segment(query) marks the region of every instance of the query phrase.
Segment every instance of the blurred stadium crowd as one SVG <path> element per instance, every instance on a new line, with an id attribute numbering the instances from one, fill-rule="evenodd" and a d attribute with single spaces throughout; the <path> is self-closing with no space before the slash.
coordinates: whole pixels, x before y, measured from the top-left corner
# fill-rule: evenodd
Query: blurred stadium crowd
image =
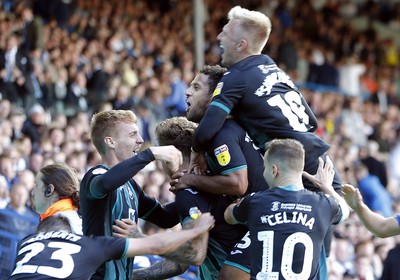
<path id="1" fill-rule="evenodd" d="M 193 1 L 97 0 L 36 0 L 28 6 L 26 1 L 2 0 L 0 15 L 0 231 L 0 278 L 9 272 L 8 259 L 17 240 L 35 229 L 39 216 L 30 209 L 29 195 L 34 183 L 34 176 L 41 167 L 54 162 L 66 162 L 82 176 L 86 170 L 99 162 L 99 156 L 91 144 L 89 134 L 89 121 L 92 113 L 113 108 L 133 110 L 138 117 L 139 126 L 146 145 L 157 144 L 153 130 L 159 122 L 169 117 L 185 114 L 185 90 L 196 73 L 194 57 Z M 373 27 L 376 22 L 383 24 L 388 32 L 400 33 L 400 3 L 395 1 L 349 1 L 345 0 L 299 1 L 218 1 L 204 0 L 205 64 L 217 64 L 220 59 L 220 48 L 216 38 L 226 20 L 227 11 L 236 4 L 262 11 L 272 19 L 273 29 L 265 50 L 297 83 L 319 121 L 318 134 L 331 145 L 330 154 L 344 181 L 359 187 L 368 206 L 386 217 L 400 212 L 400 59 L 399 46 L 394 38 L 382 36 L 381 32 Z M 373 237 L 361 224 L 355 214 L 346 223 L 336 227 L 329 263 L 329 279 L 392 279 L 400 274 L 396 261 L 400 256 L 400 237 L 382 239 Z M 174 200 L 174 195 L 168 191 L 169 182 L 167 177 L 155 163 L 150 165 L 135 178 L 148 194 L 164 202 Z M 149 224 L 142 224 L 145 233 L 152 233 L 160 229 Z M 365 29 L 359 30 L 353 18 L 366 19 Z"/>

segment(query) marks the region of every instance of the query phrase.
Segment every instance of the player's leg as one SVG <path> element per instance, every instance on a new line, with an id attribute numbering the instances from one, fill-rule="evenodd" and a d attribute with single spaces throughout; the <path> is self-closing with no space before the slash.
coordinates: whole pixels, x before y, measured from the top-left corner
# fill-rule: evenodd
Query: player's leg
<path id="1" fill-rule="evenodd" d="M 250 273 L 251 265 L 250 261 L 251 257 L 250 252 L 250 246 L 251 242 L 249 236 L 249 231 L 244 236 L 239 243 L 238 242 L 228 255 L 220 272 L 218 279 L 221 280 L 245 280 L 250 279 Z"/>

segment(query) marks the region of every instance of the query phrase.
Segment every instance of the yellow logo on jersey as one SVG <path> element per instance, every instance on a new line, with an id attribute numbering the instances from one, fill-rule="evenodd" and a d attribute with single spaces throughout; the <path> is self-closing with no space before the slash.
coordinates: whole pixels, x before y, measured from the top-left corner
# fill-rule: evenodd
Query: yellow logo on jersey
<path id="1" fill-rule="evenodd" d="M 228 147 L 226 144 L 220 146 L 214 150 L 214 153 L 216 157 L 218 162 L 221 166 L 225 166 L 228 165 L 231 159 L 231 158 Z"/>
<path id="2" fill-rule="evenodd" d="M 221 90 L 223 86 L 223 82 L 219 82 L 221 83 L 218 83 L 213 93 L 212 97 L 214 97 L 220 94 L 221 92 Z"/>

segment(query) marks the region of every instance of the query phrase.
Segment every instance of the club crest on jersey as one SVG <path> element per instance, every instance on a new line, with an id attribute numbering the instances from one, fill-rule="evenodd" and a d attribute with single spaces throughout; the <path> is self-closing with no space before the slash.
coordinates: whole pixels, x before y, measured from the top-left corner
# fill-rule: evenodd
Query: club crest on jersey
<path id="1" fill-rule="evenodd" d="M 281 202 L 275 201 L 271 203 L 271 211 L 277 211 L 281 208 L 280 207 Z"/>
<path id="2" fill-rule="evenodd" d="M 218 162 L 221 166 L 225 166 L 228 165 L 231 159 L 228 146 L 225 144 L 224 144 L 213 150 Z"/>
<path id="3" fill-rule="evenodd" d="M 216 87 L 213 93 L 212 97 L 214 97 L 220 94 L 223 86 L 223 82 L 219 82 Z"/>

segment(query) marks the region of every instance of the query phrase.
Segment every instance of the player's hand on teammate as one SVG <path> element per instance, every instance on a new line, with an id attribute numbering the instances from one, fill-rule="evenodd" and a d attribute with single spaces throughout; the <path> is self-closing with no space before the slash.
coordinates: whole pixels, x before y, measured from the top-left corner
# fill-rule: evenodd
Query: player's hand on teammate
<path id="1" fill-rule="evenodd" d="M 317 187 L 323 191 L 325 191 L 332 187 L 332 185 L 335 173 L 331 159 L 327 155 L 325 164 L 323 160 L 320 156 L 318 159 L 319 161 L 319 164 L 317 172 L 314 176 L 305 171 L 303 171 L 303 177 L 304 177 L 310 181 Z"/>
<path id="2" fill-rule="evenodd" d="M 191 152 L 189 168 L 189 173 L 193 173 L 199 175 L 205 175 L 207 170 L 207 165 L 204 153 L 198 153 L 193 151 Z"/>
<path id="3" fill-rule="evenodd" d="M 123 219 L 119 220 L 115 220 L 115 225 L 112 226 L 113 232 L 113 236 L 119 238 L 136 238 L 145 236 L 139 231 L 139 229 L 134 221 L 133 221 L 129 219 Z"/>
<path id="4" fill-rule="evenodd" d="M 169 145 L 167 146 L 149 147 L 152 152 L 156 160 L 164 161 L 166 164 L 167 168 L 169 168 L 172 172 L 176 172 L 179 168 L 183 161 L 182 153 L 174 146 L 173 145 Z"/>
<path id="5" fill-rule="evenodd" d="M 204 213 L 203 213 L 196 218 L 198 219 L 196 219 L 193 227 L 196 228 L 200 229 L 203 232 L 210 230 L 214 227 L 215 221 L 214 217 L 208 212 Z"/>
<path id="6" fill-rule="evenodd" d="M 342 186 L 342 191 L 343 197 L 346 201 L 346 202 L 353 210 L 357 210 L 360 206 L 362 203 L 363 199 L 361 194 L 359 190 L 353 186 L 349 184 L 345 184 L 343 185 Z"/>
<path id="7" fill-rule="evenodd" d="M 184 189 L 190 187 L 185 183 L 184 178 L 187 173 L 187 170 L 183 170 L 182 172 L 178 172 L 172 175 L 171 177 L 170 186 L 171 186 L 169 190 L 174 193 L 175 193 L 179 190 Z"/>

